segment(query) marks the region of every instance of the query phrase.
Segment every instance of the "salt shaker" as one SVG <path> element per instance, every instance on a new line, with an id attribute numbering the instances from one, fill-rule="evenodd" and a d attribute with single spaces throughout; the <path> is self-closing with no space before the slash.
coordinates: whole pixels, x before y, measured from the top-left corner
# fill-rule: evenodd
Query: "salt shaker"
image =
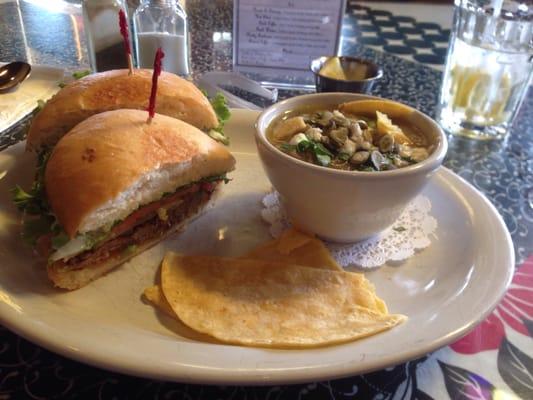
<path id="1" fill-rule="evenodd" d="M 161 47 L 165 54 L 162 64 L 164 70 L 182 76 L 188 76 L 190 72 L 189 65 L 188 36 L 187 15 L 177 0 L 142 0 L 133 17 L 134 33 L 134 41 L 136 52 L 136 63 L 139 68 L 152 68 L 155 53 L 158 47 Z"/>
<path id="2" fill-rule="evenodd" d="M 124 49 L 123 40 L 120 31 L 118 14 L 121 9 L 126 12 L 125 4 L 123 0 L 84 0 L 82 4 L 84 23 L 84 28 L 86 33 L 90 65 L 93 71 L 104 71 L 114 69 L 128 68 L 128 64 Z"/>

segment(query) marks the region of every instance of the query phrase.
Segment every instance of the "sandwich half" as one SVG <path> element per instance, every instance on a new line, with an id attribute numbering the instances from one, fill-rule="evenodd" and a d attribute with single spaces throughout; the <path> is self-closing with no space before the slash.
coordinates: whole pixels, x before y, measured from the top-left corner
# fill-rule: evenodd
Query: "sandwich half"
<path id="1" fill-rule="evenodd" d="M 147 124 L 147 112 L 136 110 L 115 110 L 93 115 L 77 125 L 56 144 L 41 173 L 41 198 L 18 202 L 19 208 L 33 211 L 33 218 L 41 222 L 41 232 L 33 232 L 34 243 L 48 258 L 48 276 L 57 287 L 76 290 L 184 227 L 186 223 L 204 209 L 222 182 L 227 182 L 226 173 L 234 169 L 235 160 L 227 148 L 209 137 L 194 126 L 173 118 L 158 114 Z"/>
<path id="2" fill-rule="evenodd" d="M 137 68 L 132 76 L 127 69 L 107 71 L 86 76 L 68 84 L 49 100 L 37 114 L 33 120 L 27 135 L 26 148 L 32 151 L 41 152 L 54 146 L 58 140 L 80 122 L 94 114 L 117 109 L 133 109 L 146 110 L 149 101 L 152 82 L 152 70 Z M 209 134 L 219 140 L 224 141 L 225 139 L 221 132 L 227 110 L 220 98 L 215 98 L 212 106 L 207 98 L 194 84 L 174 74 L 163 71 L 159 77 L 157 99 L 155 112 L 182 120 Z"/>

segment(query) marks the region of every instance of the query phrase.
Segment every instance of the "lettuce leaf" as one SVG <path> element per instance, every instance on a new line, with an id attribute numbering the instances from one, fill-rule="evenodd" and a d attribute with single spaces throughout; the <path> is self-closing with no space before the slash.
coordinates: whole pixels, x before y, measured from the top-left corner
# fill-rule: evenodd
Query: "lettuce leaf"
<path id="1" fill-rule="evenodd" d="M 125 250 L 124 251 L 124 255 L 131 255 L 137 251 L 138 247 L 138 246 L 134 244 L 130 244 L 132 245 L 127 246 Z"/>
<path id="2" fill-rule="evenodd" d="M 212 129 L 207 132 L 208 136 L 209 136 L 216 141 L 217 141 L 225 145 L 229 145 L 229 138 L 227 137 L 221 132 L 216 129 Z"/>
<path id="3" fill-rule="evenodd" d="M 33 195 L 23 190 L 20 186 L 16 185 L 11 191 L 12 196 L 12 200 L 20 211 L 23 211 L 26 207 L 29 202 L 33 200 Z"/>
<path id="4" fill-rule="evenodd" d="M 212 106 L 217 116 L 219 122 L 219 126 L 223 126 L 229 119 L 231 115 L 230 111 L 227 105 L 226 99 L 223 94 L 219 92 L 211 101 Z"/>
<path id="5" fill-rule="evenodd" d="M 86 76 L 91 74 L 91 70 L 84 70 L 80 71 L 77 71 L 73 73 L 72 72 L 72 77 L 76 80 L 80 79 Z"/>
<path id="6" fill-rule="evenodd" d="M 19 211 L 23 212 L 23 219 L 22 236 L 25 241 L 34 246 L 39 237 L 49 234 L 53 235 L 52 240 L 58 243 L 62 240 L 56 237 L 64 234 L 52 212 L 47 201 L 44 188 L 44 175 L 46 164 L 51 153 L 51 150 L 45 149 L 39 153 L 35 177 L 30 189 L 26 191 L 17 185 L 11 189 L 12 200 Z"/>
<path id="7" fill-rule="evenodd" d="M 231 115 L 230 111 L 227 105 L 226 99 L 223 94 L 219 92 L 210 101 L 211 104 L 217 116 L 218 121 L 219 125 L 215 128 L 210 130 L 208 133 L 209 136 L 218 141 L 226 145 L 230 144 L 229 143 L 229 139 L 224 135 L 223 130 L 225 124 L 229 119 Z"/>
<path id="8" fill-rule="evenodd" d="M 211 176 L 202 179 L 198 182 L 209 182 L 224 181 L 225 184 L 229 183 L 232 179 L 228 178 L 227 177 L 225 173 L 224 174 Z"/>
<path id="9" fill-rule="evenodd" d="M 37 105 L 35 110 L 35 114 L 36 113 L 42 110 L 46 104 L 46 101 L 41 99 L 38 99 L 37 101 Z"/>
<path id="10" fill-rule="evenodd" d="M 47 160 L 48 160 L 50 153 L 49 151 L 43 151 L 38 156 L 38 161 L 35 178 L 29 191 L 27 192 L 17 185 L 11 190 L 12 200 L 20 211 L 27 215 L 41 215 L 49 213 L 49 208 L 44 191 L 44 172 Z"/>
<path id="11" fill-rule="evenodd" d="M 24 241 L 29 245 L 34 246 L 39 238 L 46 235 L 50 233 L 51 219 L 46 216 L 42 216 L 35 218 L 25 218 L 23 223 L 21 236 Z"/>
<path id="12" fill-rule="evenodd" d="M 80 71 L 76 71 L 72 73 L 72 77 L 76 80 L 80 79 L 86 76 L 91 74 L 91 70 L 82 70 Z M 61 88 L 63 88 L 68 85 L 64 82 L 59 82 L 58 85 Z"/>
<path id="13" fill-rule="evenodd" d="M 52 243 L 52 247 L 57 250 L 58 249 L 62 247 L 67 243 L 71 240 L 70 239 L 68 235 L 63 231 L 52 237 L 51 241 Z"/>

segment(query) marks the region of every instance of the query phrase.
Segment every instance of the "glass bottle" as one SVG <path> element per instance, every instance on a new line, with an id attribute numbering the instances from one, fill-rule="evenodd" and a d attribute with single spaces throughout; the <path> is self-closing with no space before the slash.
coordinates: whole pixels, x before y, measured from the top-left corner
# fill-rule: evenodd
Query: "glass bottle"
<path id="1" fill-rule="evenodd" d="M 177 0 L 142 0 L 140 5 L 135 12 L 133 18 L 136 53 L 136 65 L 141 68 L 152 68 L 157 47 L 161 47 L 165 55 L 162 61 L 163 70 L 183 76 L 188 76 L 190 72 L 189 65 L 188 36 L 187 15 Z"/>
<path id="2" fill-rule="evenodd" d="M 84 0 L 82 4 L 84 23 L 84 29 L 86 33 L 89 59 L 92 71 L 104 71 L 114 69 L 128 68 L 128 64 L 124 48 L 122 37 L 120 33 L 119 18 L 118 13 L 121 8 L 127 13 L 123 0 Z"/>

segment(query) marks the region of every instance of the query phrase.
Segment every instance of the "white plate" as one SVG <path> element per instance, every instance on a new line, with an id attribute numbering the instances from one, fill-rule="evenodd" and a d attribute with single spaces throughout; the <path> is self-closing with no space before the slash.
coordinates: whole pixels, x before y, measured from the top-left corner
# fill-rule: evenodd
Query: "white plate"
<path id="1" fill-rule="evenodd" d="M 159 379 L 191 382 L 264 384 L 319 380 L 357 374 L 394 365 L 430 352 L 458 338 L 487 316 L 503 295 L 510 281 L 514 265 L 514 257 L 511 240 L 502 220 L 494 208 L 477 190 L 443 167 L 423 192 L 431 201 L 439 225 L 431 246 L 399 266 L 386 266 L 366 274 L 394 313 L 406 314 L 410 318 L 407 322 L 387 332 L 352 343 L 310 350 L 273 350 L 204 343 L 178 336 L 179 325 L 142 302 L 141 295 L 144 288 L 154 282 L 162 256 L 167 249 L 195 253 L 237 255 L 268 238 L 267 228 L 260 220 L 260 200 L 270 187 L 255 152 L 252 129 L 257 112 L 235 110 L 226 130 L 231 138 L 238 166 L 216 207 L 190 225 L 185 233 L 142 254 L 108 275 L 80 290 L 67 293 L 54 290 L 46 279 L 42 266 L 36 265 L 29 249 L 20 241 L 15 209 L 10 203 L 7 190 L 16 183 L 29 183 L 32 173 L 28 156 L 22 154 L 22 143 L 0 154 L 0 170 L 8 169 L 8 173 L 0 182 L 0 320 L 4 325 L 35 343 L 68 357 L 97 366 L 130 374 Z"/>
<path id="2" fill-rule="evenodd" d="M 0 133 L 12 126 L 34 110 L 37 106 L 38 100 L 47 100 L 59 90 L 58 83 L 63 79 L 64 73 L 64 69 L 41 65 L 31 65 L 31 75 L 15 89 L 9 92 L 0 94 Z M 0 67 L 6 63 L 0 62 Z"/>

